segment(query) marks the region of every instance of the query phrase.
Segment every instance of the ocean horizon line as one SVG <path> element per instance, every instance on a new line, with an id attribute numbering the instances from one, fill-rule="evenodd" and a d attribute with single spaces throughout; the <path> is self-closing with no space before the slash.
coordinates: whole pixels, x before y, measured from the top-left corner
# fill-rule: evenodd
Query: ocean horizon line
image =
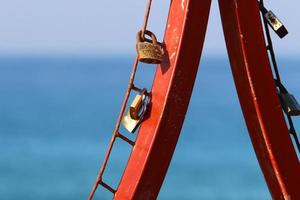
<path id="1" fill-rule="evenodd" d="M 136 55 L 134 51 L 129 53 L 127 52 L 120 52 L 112 53 L 114 52 L 106 53 L 96 53 L 98 52 L 90 53 L 74 53 L 70 52 L 62 53 L 49 53 L 45 52 L 35 53 L 1 53 L 0 51 L 0 59 L 8 59 L 13 58 L 28 59 L 35 58 L 42 59 L 46 58 L 57 59 L 66 59 L 70 58 L 74 59 L 113 59 L 121 58 L 120 59 L 134 58 Z M 213 54 L 204 52 L 201 57 L 201 59 L 207 59 L 212 58 L 216 59 L 228 60 L 228 57 L 226 53 L 219 53 Z M 293 54 L 289 55 L 278 55 L 278 59 L 287 60 L 300 60 L 299 55 Z"/>

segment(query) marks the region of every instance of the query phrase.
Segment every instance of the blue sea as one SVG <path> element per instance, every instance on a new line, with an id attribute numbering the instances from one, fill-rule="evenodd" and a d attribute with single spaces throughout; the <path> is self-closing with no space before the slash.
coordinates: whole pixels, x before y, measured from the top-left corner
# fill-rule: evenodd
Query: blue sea
<path id="1" fill-rule="evenodd" d="M 124 96 L 134 56 L 117 56 L 5 56 L 0 57 L 0 200 L 81 200 L 86 199 L 95 180 L 109 142 Z M 189 109 L 178 145 L 158 199 L 169 200 L 270 200 L 271 198 L 258 164 L 245 126 L 227 58 L 217 57 L 203 57 Z M 130 151 L 129 145 L 118 143 L 114 152 L 104 179 L 116 187 Z M 282 58 L 279 63 L 283 80 L 294 95 L 300 100 L 299 60 L 295 59 Z M 137 84 L 150 86 L 156 66 L 142 65 L 138 73 Z M 95 199 L 107 200 L 112 198 L 111 193 L 99 188 Z M 299 119 L 296 119 L 296 125 L 300 132 Z"/>

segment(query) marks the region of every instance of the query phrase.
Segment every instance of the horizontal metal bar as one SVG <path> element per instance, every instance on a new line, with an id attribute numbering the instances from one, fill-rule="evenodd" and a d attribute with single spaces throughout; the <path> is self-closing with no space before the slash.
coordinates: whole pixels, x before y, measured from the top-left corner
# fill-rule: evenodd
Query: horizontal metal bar
<path id="1" fill-rule="evenodd" d="M 112 188 L 112 187 L 105 183 L 105 182 L 102 181 L 98 183 L 101 185 L 109 191 L 114 194 L 116 193 L 116 190 Z"/>
<path id="2" fill-rule="evenodd" d="M 140 92 L 140 93 L 143 92 L 143 89 L 141 89 L 137 87 L 134 85 L 133 84 L 131 89 L 135 91 Z"/>
<path id="3" fill-rule="evenodd" d="M 131 140 L 125 136 L 120 133 L 118 133 L 117 132 L 116 137 L 118 137 L 123 140 L 129 144 L 133 146 L 135 145 L 135 142 Z"/>

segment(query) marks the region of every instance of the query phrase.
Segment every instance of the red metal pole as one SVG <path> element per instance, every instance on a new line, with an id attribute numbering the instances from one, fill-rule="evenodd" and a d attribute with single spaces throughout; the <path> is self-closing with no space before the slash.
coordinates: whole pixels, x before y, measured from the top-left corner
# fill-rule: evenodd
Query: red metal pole
<path id="1" fill-rule="evenodd" d="M 138 134 L 136 142 L 119 186 L 115 194 L 114 199 L 123 200 L 136 199 L 141 200 L 156 199 L 165 176 L 179 137 L 182 126 L 188 106 L 198 68 L 200 56 L 202 50 L 207 24 L 211 0 L 173 0 L 171 4 L 169 16 L 166 29 L 164 42 L 166 47 L 167 59 L 158 67 L 152 89 L 152 106 L 150 116 L 143 123 Z"/>
<path id="2" fill-rule="evenodd" d="M 251 139 L 258 159 L 273 198 L 273 199 L 296 200 L 300 199 L 300 165 L 287 128 L 275 86 L 265 44 L 257 0 L 219 0 L 221 14 L 223 26 L 228 52 L 238 94 Z"/>

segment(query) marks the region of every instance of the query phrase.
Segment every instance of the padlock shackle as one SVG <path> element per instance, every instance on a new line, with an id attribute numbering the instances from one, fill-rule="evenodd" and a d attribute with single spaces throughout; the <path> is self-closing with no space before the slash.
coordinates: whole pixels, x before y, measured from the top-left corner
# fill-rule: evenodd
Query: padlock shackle
<path id="1" fill-rule="evenodd" d="M 141 126 L 133 148 L 120 182 L 116 191 L 108 189 L 114 193 L 114 200 L 135 199 L 156 199 L 171 161 L 182 127 L 192 92 L 198 68 L 206 30 L 211 0 L 189 0 L 185 1 L 179 0 L 172 0 L 164 39 L 164 43 L 167 50 L 168 62 L 163 62 L 156 72 L 151 91 L 151 111 Z M 256 154 L 272 195 L 273 199 L 300 199 L 299 187 L 300 173 L 299 161 L 289 134 L 280 106 L 277 89 L 275 87 L 273 76 L 266 48 L 257 0 L 219 0 L 219 4 L 226 43 L 234 78 L 245 119 Z M 100 182 L 95 183 L 94 192 Z M 127 102 L 129 94 L 128 92 L 125 101 Z M 107 152 L 111 152 L 112 144 Z M 103 164 L 106 165 L 108 158 Z"/>
<path id="2" fill-rule="evenodd" d="M 142 105 L 140 109 L 141 110 L 142 110 L 138 115 L 140 121 L 142 121 L 144 119 L 147 109 L 147 108 L 151 101 L 151 97 L 150 93 L 147 92 L 147 89 L 144 88 L 140 93 L 140 94 L 142 97 Z"/>
<path id="3" fill-rule="evenodd" d="M 143 35 L 143 31 L 142 30 L 138 32 L 136 38 L 137 42 L 147 42 L 155 44 L 158 44 L 157 38 L 154 33 L 148 30 L 145 31 Z M 152 38 L 151 39 L 151 40 L 146 38 L 145 35 L 146 37 L 146 35 Z"/>
<path id="4" fill-rule="evenodd" d="M 147 107 L 150 102 L 151 98 L 149 93 L 147 92 L 147 88 L 146 90 L 145 88 L 140 91 L 138 96 L 142 97 L 141 98 L 141 105 L 137 107 L 139 107 L 140 108 L 135 108 L 133 112 L 131 109 L 130 107 L 130 114 L 131 118 L 135 119 L 136 120 L 142 121 L 146 112 Z"/>
<path id="5" fill-rule="evenodd" d="M 164 40 L 169 61 L 163 63 L 157 70 L 152 89 L 151 112 L 140 128 L 136 142 L 128 161 L 117 191 L 114 195 L 114 200 L 131 199 L 156 199 L 164 179 L 177 143 L 192 91 L 197 71 L 209 14 L 210 0 L 190 0 L 186 1 L 172 0 Z M 236 86 L 243 111 L 256 154 L 272 195 L 273 199 L 300 199 L 299 186 L 299 162 L 281 109 L 266 48 L 257 0 L 219 0 L 219 4 L 226 42 Z"/>

